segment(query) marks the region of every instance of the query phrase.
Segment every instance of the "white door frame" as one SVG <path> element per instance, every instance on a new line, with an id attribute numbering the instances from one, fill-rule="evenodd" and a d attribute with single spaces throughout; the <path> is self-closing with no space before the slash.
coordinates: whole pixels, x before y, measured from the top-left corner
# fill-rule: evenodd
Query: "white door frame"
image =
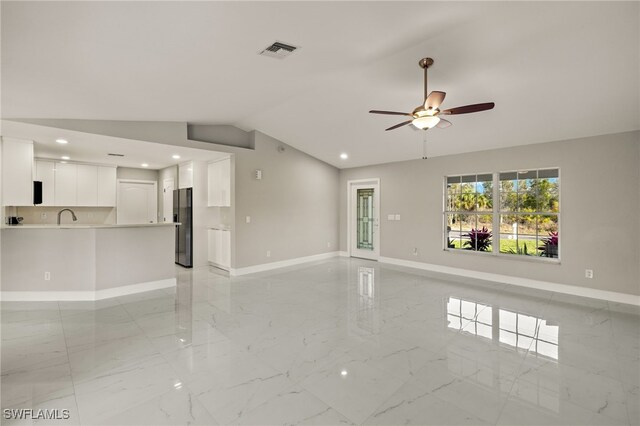
<path id="1" fill-rule="evenodd" d="M 353 220 L 356 213 L 355 207 L 353 204 L 353 194 L 356 189 L 369 188 L 374 188 L 374 218 L 377 218 L 377 223 L 374 223 L 374 249 L 370 258 L 372 260 L 377 260 L 380 256 L 380 225 L 381 221 L 380 208 L 380 201 L 381 197 L 380 182 L 380 178 L 370 178 L 366 179 L 349 180 L 347 183 L 347 253 L 349 257 L 353 256 L 352 242 L 354 241 L 354 235 L 355 229 Z"/>
<path id="2" fill-rule="evenodd" d="M 118 216 L 118 210 L 119 210 L 117 205 L 119 200 L 120 184 L 129 182 L 130 183 L 137 183 L 152 184 L 154 189 L 154 193 L 156 194 L 155 200 L 156 200 L 156 223 L 158 222 L 158 218 L 157 195 L 158 194 L 157 187 L 158 184 L 157 181 L 148 180 L 132 179 L 128 179 L 124 178 L 122 179 L 117 179 L 116 192 L 116 223 L 119 223 Z"/>
<path id="3" fill-rule="evenodd" d="M 167 196 L 165 194 L 165 190 L 169 182 L 175 191 L 175 181 L 173 177 L 170 178 L 165 178 L 163 181 L 163 185 L 162 210 L 161 215 L 164 222 L 173 222 L 173 192 L 168 196 L 171 200 L 172 208 L 167 218 L 165 216 L 166 205 L 165 204 Z"/>

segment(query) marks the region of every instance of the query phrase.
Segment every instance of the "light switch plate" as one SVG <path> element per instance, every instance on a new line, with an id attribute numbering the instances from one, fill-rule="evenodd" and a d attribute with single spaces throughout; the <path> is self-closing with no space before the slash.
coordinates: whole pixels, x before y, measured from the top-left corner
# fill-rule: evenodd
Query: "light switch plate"
<path id="1" fill-rule="evenodd" d="M 388 220 L 391 221 L 395 220 L 395 216 L 393 214 L 389 214 L 388 216 Z"/>
<path id="2" fill-rule="evenodd" d="M 396 214 L 395 216 L 395 220 L 397 221 L 401 220 L 400 218 L 400 214 Z"/>
<path id="3" fill-rule="evenodd" d="M 250 223 L 251 222 L 251 218 L 250 216 L 246 216 L 246 223 Z"/>

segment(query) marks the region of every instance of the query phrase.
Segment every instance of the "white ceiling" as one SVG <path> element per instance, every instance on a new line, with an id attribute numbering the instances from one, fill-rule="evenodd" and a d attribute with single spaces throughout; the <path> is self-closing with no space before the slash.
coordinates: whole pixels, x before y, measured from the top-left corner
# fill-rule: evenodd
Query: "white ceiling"
<path id="1" fill-rule="evenodd" d="M 219 152 L 140 141 L 86 133 L 16 122 L 2 121 L 2 135 L 10 137 L 33 140 L 35 157 L 61 160 L 61 156 L 69 156 L 71 161 L 101 164 L 108 164 L 123 167 L 141 168 L 142 163 L 148 164 L 148 169 L 160 169 L 181 163 L 186 161 L 199 160 L 209 161 L 229 157 L 228 153 Z M 69 143 L 64 145 L 57 143 L 55 139 L 65 139 Z M 108 153 L 124 154 L 124 157 L 107 156 Z M 172 155 L 179 155 L 181 159 L 173 159 Z"/>
<path id="2" fill-rule="evenodd" d="M 172 121 L 235 125 L 246 130 L 257 129 L 340 168 L 420 157 L 423 137 L 427 134 L 429 156 L 449 154 L 640 129 L 640 3 L 634 2 L 391 2 L 2 2 L 2 117 Z M 404 120 L 367 114 L 369 109 L 410 111 L 422 101 L 422 74 L 416 63 L 423 56 L 432 56 L 436 63 L 430 71 L 430 89 L 448 92 L 444 108 L 494 100 L 495 110 L 452 118 L 453 127 L 418 133 L 408 126 L 388 133 L 383 129 Z M 284 61 L 256 55 L 275 40 L 303 46 Z M 346 162 L 338 158 L 342 151 L 351 155 Z"/>

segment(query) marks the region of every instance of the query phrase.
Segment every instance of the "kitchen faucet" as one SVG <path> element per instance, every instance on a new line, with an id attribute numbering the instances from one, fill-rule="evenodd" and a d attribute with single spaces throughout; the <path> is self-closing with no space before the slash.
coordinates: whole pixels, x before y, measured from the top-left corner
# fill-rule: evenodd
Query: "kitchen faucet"
<path id="1" fill-rule="evenodd" d="M 71 213 L 73 222 L 78 220 L 75 214 L 71 209 L 67 208 L 64 209 L 60 210 L 58 213 L 57 220 L 57 224 L 60 225 L 61 221 L 61 215 L 64 211 L 68 211 Z"/>

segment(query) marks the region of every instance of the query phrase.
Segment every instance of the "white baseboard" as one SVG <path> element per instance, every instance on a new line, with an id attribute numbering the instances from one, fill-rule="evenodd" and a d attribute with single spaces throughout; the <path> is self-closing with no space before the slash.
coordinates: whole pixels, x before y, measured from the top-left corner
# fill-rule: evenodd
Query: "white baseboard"
<path id="1" fill-rule="evenodd" d="M 339 256 L 342 257 L 350 257 L 348 251 L 339 251 Z"/>
<path id="2" fill-rule="evenodd" d="M 640 306 L 640 296 L 583 287 L 511 276 L 476 271 L 459 268 L 386 257 L 380 257 L 379 262 L 412 268 L 460 276 L 531 288 L 572 295 Z"/>
<path id="3" fill-rule="evenodd" d="M 155 290 L 176 286 L 176 278 L 168 278 L 170 279 L 159 280 L 93 291 L 4 291 L 0 292 L 0 300 L 5 301 L 94 301 Z"/>
<path id="4" fill-rule="evenodd" d="M 230 267 L 228 266 L 221 265 L 217 263 L 210 261 L 208 261 L 208 266 L 214 267 L 221 270 L 229 272 L 230 271 Z"/>
<path id="5" fill-rule="evenodd" d="M 314 261 L 323 260 L 339 256 L 340 252 L 336 251 L 334 252 L 330 252 L 314 255 L 296 258 L 280 261 L 262 264 L 239 268 L 230 268 L 229 271 L 231 276 L 237 276 L 249 274 L 271 270 L 300 264 Z"/>

